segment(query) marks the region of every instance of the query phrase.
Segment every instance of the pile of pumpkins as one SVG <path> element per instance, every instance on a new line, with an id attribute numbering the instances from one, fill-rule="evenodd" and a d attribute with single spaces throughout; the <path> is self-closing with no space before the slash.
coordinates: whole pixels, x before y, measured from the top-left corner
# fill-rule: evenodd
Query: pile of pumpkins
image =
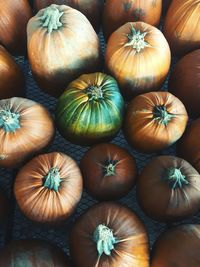
<path id="1" fill-rule="evenodd" d="M 173 227 L 161 235 L 155 243 L 150 257 L 148 234 L 142 221 L 132 210 L 116 201 L 125 196 L 136 186 L 136 192 L 138 203 L 146 215 L 159 222 L 172 223 L 190 218 L 200 210 L 200 67 L 200 0 L 144 0 L 33 0 L 33 10 L 27 0 L 7 0 L 0 3 L 0 168 L 18 168 L 14 186 L 14 194 L 19 207 L 23 214 L 34 222 L 52 225 L 61 223 L 72 215 L 81 199 L 83 188 L 99 203 L 91 207 L 77 219 L 70 233 L 69 243 L 70 259 L 55 245 L 41 240 L 22 240 L 14 241 L 4 248 L 0 254 L 0 266 L 7 267 L 15 266 L 58 267 L 149 267 L 181 267 L 196 266 L 200 261 L 199 251 L 200 247 L 200 224 L 185 224 Z M 41 104 L 25 97 L 26 86 L 25 77 L 13 56 L 27 56 L 33 77 L 39 89 L 47 94 L 57 98 L 54 116 Z M 109 142 L 121 131 L 131 148 L 142 153 L 157 153 L 177 142 L 177 156 L 156 156 L 138 174 L 135 157 L 123 148 Z M 81 160 L 80 165 L 69 156 L 59 151 L 47 153 L 57 131 L 68 141 L 78 146 L 91 146 Z M 5 222 L 9 208 L 9 204 L 3 192 L 0 192 L 0 221 Z M 102 30 L 106 44 L 105 55 L 102 51 L 98 34 Z M 177 62 L 170 71 L 172 55 Z M 169 77 L 167 92 L 162 87 Z M 164 21 L 159 28 L 162 12 Z"/>

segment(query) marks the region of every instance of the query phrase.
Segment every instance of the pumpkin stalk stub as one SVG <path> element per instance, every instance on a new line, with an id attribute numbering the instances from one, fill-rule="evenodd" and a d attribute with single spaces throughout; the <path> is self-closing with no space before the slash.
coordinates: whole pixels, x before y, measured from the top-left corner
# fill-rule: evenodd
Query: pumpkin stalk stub
<path id="1" fill-rule="evenodd" d="M 45 181 L 43 186 L 49 188 L 47 189 L 53 190 L 57 192 L 59 188 L 61 181 L 61 180 L 58 168 L 54 167 L 52 167 L 49 171 L 47 175 L 44 177 Z"/>
<path id="2" fill-rule="evenodd" d="M 103 93 L 101 89 L 101 87 L 96 86 L 92 85 L 88 87 L 87 87 L 85 91 L 89 98 L 89 100 L 95 100 L 102 99 L 103 97 Z"/>
<path id="3" fill-rule="evenodd" d="M 116 240 L 111 229 L 106 226 L 102 224 L 101 224 L 96 227 L 96 228 L 93 235 L 93 238 L 97 245 L 97 249 L 99 257 L 104 253 L 108 256 L 111 254 L 111 250 L 114 249 L 114 244 L 118 242 Z"/>
<path id="4" fill-rule="evenodd" d="M 174 117 L 175 117 L 175 115 L 168 113 L 168 112 L 165 106 L 155 106 L 153 112 L 153 116 L 155 120 L 159 121 L 159 123 L 166 125 L 168 125 L 169 121 Z"/>
<path id="5" fill-rule="evenodd" d="M 41 19 L 43 23 L 42 26 L 47 28 L 48 33 L 50 33 L 54 30 L 56 30 L 63 25 L 62 24 L 60 21 L 60 19 L 64 12 L 60 12 L 56 5 L 54 4 L 53 4 L 51 5 L 45 9 L 43 14 L 41 18 L 39 19 Z"/>
<path id="6" fill-rule="evenodd" d="M 105 169 L 105 176 L 110 176 L 115 175 L 115 165 L 113 163 L 109 163 L 108 165 L 104 167 Z"/>
<path id="7" fill-rule="evenodd" d="M 143 34 L 140 30 L 136 31 L 136 30 L 133 26 L 131 29 L 131 33 L 127 34 L 128 41 L 129 42 L 124 45 L 127 46 L 132 46 L 136 51 L 138 53 L 146 47 L 151 47 L 151 45 L 147 42 L 145 41 L 145 37 L 147 33 L 148 32 L 143 32 Z"/>
<path id="8" fill-rule="evenodd" d="M 15 132 L 15 130 L 20 128 L 20 121 L 19 123 L 20 114 L 11 112 L 10 110 L 0 110 L 0 128 L 3 128 L 5 132 Z"/>
<path id="9" fill-rule="evenodd" d="M 182 185 L 188 185 L 189 183 L 186 178 L 185 175 L 182 174 L 180 169 L 176 168 L 169 168 L 167 171 L 167 179 L 172 189 L 181 188 L 184 186 Z"/>

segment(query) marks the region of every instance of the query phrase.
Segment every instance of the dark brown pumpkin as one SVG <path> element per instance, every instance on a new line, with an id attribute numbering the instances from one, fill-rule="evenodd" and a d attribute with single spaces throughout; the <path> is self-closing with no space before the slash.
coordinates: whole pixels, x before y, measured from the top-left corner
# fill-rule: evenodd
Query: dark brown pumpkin
<path id="1" fill-rule="evenodd" d="M 82 176 L 79 168 L 75 161 L 70 157 L 62 153 L 56 152 L 51 152 L 53 153 L 44 154 L 37 156 L 30 161 L 23 167 L 22 167 L 17 175 L 14 186 L 14 191 L 17 202 L 22 212 L 31 220 L 44 223 L 55 223 L 68 218 L 72 214 L 81 197 L 82 191 Z"/>
<path id="2" fill-rule="evenodd" d="M 172 228 L 161 235 L 156 242 L 154 246 L 153 251 L 151 267 L 200 267 L 200 256 L 199 252 L 200 246 L 200 224 L 189 224 L 187 225 L 182 225 Z"/>
<path id="3" fill-rule="evenodd" d="M 84 73 L 89 73 L 97 71 L 101 69 L 101 56 L 100 45 L 98 37 L 87 18 L 80 12 L 68 6 L 51 4 L 48 8 L 39 11 L 35 16 L 30 19 L 27 27 L 28 43 L 28 54 L 30 66 L 34 77 L 39 87 L 46 92 L 56 97 L 60 96 L 69 83 Z"/>
<path id="4" fill-rule="evenodd" d="M 23 74 L 19 67 L 12 57 L 6 50 L 3 46 L 0 46 L 0 99 L 10 98 L 12 97 L 19 96 L 23 96 L 25 92 L 24 91 L 25 83 Z"/>
<path id="5" fill-rule="evenodd" d="M 54 137 L 55 131 L 53 119 L 47 109 L 40 104 L 31 100 L 24 98 L 14 97 L 12 98 L 0 100 L 0 167 L 17 167 L 22 164 L 26 160 L 35 154 L 36 154 L 48 146 L 51 142 Z"/>
<path id="6" fill-rule="evenodd" d="M 126 207 L 116 203 L 108 202 L 104 202 L 95 205 L 89 209 L 80 217 L 76 221 L 72 229 L 70 237 L 70 253 L 73 261 L 76 267 L 144 267 L 149 267 L 149 256 L 148 239 L 146 231 L 142 222 L 131 210 Z"/>
<path id="7" fill-rule="evenodd" d="M 189 163 L 182 159 L 172 156 L 159 156 L 151 160 L 144 168 L 137 181 L 137 193 L 138 201 L 141 207 L 146 214 L 156 220 L 163 222 L 170 222 L 188 218 L 193 216 L 200 208 L 200 175 Z"/>
<path id="8" fill-rule="evenodd" d="M 31 18 L 32 14 L 31 8 L 29 5 L 28 0 L 1 0 L 0 3 L 0 43 L 7 48 L 10 53 L 18 55 L 25 55 L 26 53 L 26 43 L 27 39 L 26 34 L 26 27 L 29 19 Z"/>
<path id="9" fill-rule="evenodd" d="M 135 183 L 137 173 L 137 169 L 136 165 L 135 160 L 126 150 L 119 146 L 114 144 L 108 143 L 101 143 L 103 144 L 98 144 L 87 151 L 81 160 L 80 165 L 83 176 L 84 185 L 87 191 L 95 198 L 102 200 L 114 200 L 122 197 L 126 195 L 133 187 Z"/>
<path id="10" fill-rule="evenodd" d="M 102 12 L 104 4 L 104 1 L 102 0 L 34 0 L 34 7 L 37 13 L 40 9 L 42 9 L 50 5 L 51 4 L 63 5 L 67 5 L 78 10 L 86 16 L 94 28 L 96 32 L 99 32 L 101 19 Z"/>
<path id="11" fill-rule="evenodd" d="M 142 152 L 149 153 L 161 150 L 171 145 L 177 141 L 182 135 L 186 127 L 188 119 L 187 113 L 185 108 L 181 101 L 170 93 L 168 92 L 150 92 L 136 97 L 129 103 L 124 121 L 124 133 L 126 138 L 131 145 L 137 150 Z"/>
<path id="12" fill-rule="evenodd" d="M 68 258 L 60 248 L 49 242 L 42 240 L 32 239 L 28 240 L 19 240 L 13 241 L 4 248 L 3 249 L 0 254 L 0 266 L 5 267 L 14 267 L 12 266 L 20 267 L 24 266 L 25 267 L 70 267 Z"/>

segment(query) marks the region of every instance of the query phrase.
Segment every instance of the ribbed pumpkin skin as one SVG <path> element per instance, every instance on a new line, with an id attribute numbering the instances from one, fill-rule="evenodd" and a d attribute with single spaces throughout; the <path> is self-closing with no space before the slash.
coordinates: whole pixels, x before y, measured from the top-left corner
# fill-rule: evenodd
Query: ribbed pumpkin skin
<path id="1" fill-rule="evenodd" d="M 28 0 L 1 0 L 0 3 L 0 43 L 7 48 L 10 53 L 12 54 L 21 55 L 25 55 L 26 53 L 26 43 L 27 39 L 26 34 L 26 27 L 29 19 L 31 18 L 32 14 L 31 8 L 29 5 Z"/>
<path id="2" fill-rule="evenodd" d="M 168 41 L 173 55 L 180 57 L 184 55 L 193 50 L 200 48 L 200 32 L 199 28 L 200 12 L 200 0 L 173 0 L 169 8 L 165 19 L 163 32 L 165 36 Z"/>
<path id="3" fill-rule="evenodd" d="M 124 101 L 121 95 L 116 81 L 112 77 L 102 73 L 94 73 L 80 76 L 78 79 L 72 82 L 58 100 L 56 110 L 56 123 L 59 131 L 65 138 L 73 143 L 83 145 L 89 145 L 110 139 L 117 134 L 121 126 L 124 110 Z M 102 98 L 96 99 L 90 99 L 90 96 L 87 92 L 87 87 L 94 86 L 101 88 Z"/>
<path id="4" fill-rule="evenodd" d="M 47 32 L 47 27 L 42 26 L 44 22 L 41 19 L 46 9 L 40 10 L 35 16 L 30 19 L 27 27 L 28 45 L 28 57 L 33 76 L 40 88 L 49 94 L 56 97 L 60 96 L 68 84 L 83 73 L 88 73 L 100 70 L 101 68 L 101 55 L 99 39 L 96 33 L 87 18 L 80 12 L 68 6 L 62 5 L 51 5 L 63 15 L 59 18 L 62 25 L 58 29 L 51 32 Z"/>
<path id="5" fill-rule="evenodd" d="M 123 95 L 127 100 L 131 100 L 135 96 L 143 93 L 160 89 L 168 73 L 170 67 L 171 57 L 169 46 L 163 34 L 157 28 L 143 22 L 128 22 L 116 30 L 110 37 L 106 48 L 105 59 L 106 69 L 117 81 Z M 127 35 L 130 34 L 133 28 L 136 30 L 146 34 L 144 38 L 146 43 L 147 42 L 151 47 L 146 46 L 138 52 L 131 46 L 127 46 L 129 42 Z"/>
<path id="6" fill-rule="evenodd" d="M 14 191 L 17 202 L 22 212 L 30 219 L 37 222 L 46 223 L 56 223 L 67 219 L 72 213 L 80 200 L 82 192 L 82 176 L 79 168 L 75 161 L 70 157 L 62 153 L 56 152 L 46 154 L 42 154 L 34 158 L 21 168 L 16 178 L 14 186 Z M 58 190 L 50 189 L 44 185 L 45 181 L 45 176 L 47 175 L 51 168 L 58 168 L 61 180 Z"/>
<path id="7" fill-rule="evenodd" d="M 69 246 L 70 244 L 70 254 L 72 257 L 72 261 L 76 267 L 150 267 L 149 260 L 149 249 L 148 238 L 145 227 L 139 217 L 130 209 L 117 203 L 111 202 L 102 202 L 93 206 L 89 209 L 81 216 L 77 220 L 74 225 L 71 232 Z M 113 231 L 113 235 L 119 243 L 114 244 L 114 248 L 109 256 L 103 253 L 100 257 L 98 256 L 97 245 L 93 239 L 93 234 L 96 228 L 99 224 L 103 224 Z"/>
<path id="8" fill-rule="evenodd" d="M 13 97 L 18 96 L 22 96 L 24 95 L 25 80 L 22 72 L 17 64 L 12 57 L 6 50 L 3 46 L 0 45 L 0 95 L 0 99 L 4 99 Z"/>
<path id="9" fill-rule="evenodd" d="M 36 11 L 40 11 L 39 10 L 48 6 L 51 4 L 63 5 L 67 5 L 78 10 L 86 16 L 91 23 L 94 28 L 96 32 L 99 32 L 101 19 L 102 12 L 104 4 L 104 0 L 34 0 L 34 7 Z"/>
<path id="10" fill-rule="evenodd" d="M 149 24 L 154 26 L 158 26 L 160 20 L 162 7 L 162 0 L 134 0 L 136 1 L 130 0 L 106 0 L 104 9 L 103 14 L 103 29 L 104 35 L 107 40 L 109 36 L 122 25 L 128 22 L 142 21 Z"/>
<path id="11" fill-rule="evenodd" d="M 43 240 L 32 239 L 28 240 L 15 240 L 10 243 L 1 251 L 0 256 L 0 266 L 5 267 L 43 267 L 68 267 L 72 266 L 69 263 L 68 258 L 61 249 L 56 246 L 55 245 Z"/>

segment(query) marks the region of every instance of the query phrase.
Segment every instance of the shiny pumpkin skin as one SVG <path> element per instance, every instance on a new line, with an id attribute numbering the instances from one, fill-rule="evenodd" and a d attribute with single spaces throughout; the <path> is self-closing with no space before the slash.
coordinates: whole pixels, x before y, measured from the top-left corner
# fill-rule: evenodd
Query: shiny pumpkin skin
<path id="1" fill-rule="evenodd" d="M 154 26 L 158 26 L 160 20 L 162 7 L 162 0 L 144 0 L 146 1 L 138 0 L 134 1 L 130 0 L 106 0 L 104 9 L 103 14 L 103 30 L 105 38 L 108 39 L 111 34 L 116 30 L 123 25 L 128 22 L 142 21 L 149 24 Z"/>
<path id="2" fill-rule="evenodd" d="M 179 267 L 199 267 L 200 263 L 200 256 L 199 252 L 200 244 L 200 224 L 187 224 L 171 228 L 171 229 L 163 233 L 158 239 L 153 247 L 153 251 L 151 267 L 170 267 L 174 266 Z"/>
<path id="3" fill-rule="evenodd" d="M 131 146 L 140 152 L 149 153 L 155 152 L 163 149 L 171 145 L 177 141 L 181 137 L 185 130 L 187 124 L 188 118 L 187 112 L 184 106 L 180 100 L 168 92 L 152 92 L 143 94 L 134 98 L 128 105 L 124 121 L 124 127 L 123 125 L 124 133 L 125 137 Z M 158 107 L 163 107 L 170 116 L 168 120 L 163 120 L 162 117 L 155 117 L 154 110 Z"/>
<path id="4" fill-rule="evenodd" d="M 50 5 L 50 4 L 67 5 L 78 10 L 86 16 L 91 23 L 94 28 L 96 32 L 99 32 L 100 28 L 101 17 L 103 9 L 104 3 L 104 1 L 102 0 L 55 0 L 34 0 L 34 7 L 37 12 L 41 9 L 46 7 Z"/>
<path id="5" fill-rule="evenodd" d="M 81 160 L 80 166 L 83 176 L 84 185 L 89 194 L 95 198 L 99 200 L 113 200 L 118 199 L 124 196 L 132 189 L 135 184 L 136 180 L 137 170 L 135 159 L 123 148 L 117 145 L 109 143 L 102 143 L 94 146 L 87 151 Z"/>
<path id="6" fill-rule="evenodd" d="M 57 127 L 62 136 L 73 143 L 81 145 L 90 145 L 110 139 L 116 135 L 121 127 L 124 111 L 124 101 L 121 95 L 116 81 L 112 77 L 102 73 L 94 73 L 82 75 L 71 83 L 69 85 L 65 91 L 58 100 L 56 108 L 56 119 Z"/>
<path id="7" fill-rule="evenodd" d="M 76 267 L 145 267 L 149 267 L 149 251 L 147 234 L 143 224 L 139 218 L 128 208 L 119 204 L 111 202 L 103 202 L 93 206 L 85 212 L 82 216 L 78 218 L 73 227 L 70 236 L 69 247 L 70 245 L 70 254 L 72 257 L 72 261 Z M 111 229 L 118 242 L 115 244 L 110 256 L 106 256 L 104 252 L 99 258 L 97 250 L 96 244 L 93 240 L 93 234 L 96 228 L 100 224 L 104 224 Z"/>
<path id="8" fill-rule="evenodd" d="M 9 202 L 7 198 L 3 192 L 3 190 L 4 189 L 0 188 L 0 226 L 6 222 L 8 216 L 9 210 Z"/>
<path id="9" fill-rule="evenodd" d="M 168 73 L 170 67 L 171 57 L 169 46 L 161 31 L 154 27 L 143 22 L 128 22 L 116 30 L 109 38 L 105 55 L 105 61 L 107 72 L 111 74 L 118 82 L 123 95 L 127 100 L 131 100 L 135 96 L 143 93 L 160 89 Z M 129 44 L 129 40 L 128 35 L 131 35 L 132 29 L 134 29 L 138 32 L 146 34 L 143 40 L 151 46 L 146 46 L 139 52 Z"/>
<path id="10" fill-rule="evenodd" d="M 0 166 L 13 168 L 18 167 L 35 154 L 39 153 L 41 151 L 51 144 L 55 134 L 54 122 L 50 114 L 46 108 L 40 104 L 36 102 L 29 99 L 18 97 L 14 97 L 12 98 L 0 100 L 0 110 L 10 110 L 12 113 L 19 114 L 19 127 L 12 132 L 7 132 L 4 127 L 0 126 Z"/>
<path id="11" fill-rule="evenodd" d="M 25 79 L 22 72 L 20 68 L 9 53 L 8 53 L 4 47 L 0 45 L 0 78 L 1 76 L 0 83 L 0 99 L 4 99 L 13 97 L 18 96 L 23 96 L 25 92 Z"/>
<path id="12" fill-rule="evenodd" d="M 184 104 L 190 116 L 194 118 L 198 118 L 200 115 L 200 108 L 199 104 L 200 100 L 200 49 L 198 49 L 188 54 L 182 58 L 176 64 L 173 70 L 170 75 L 169 80 L 169 91 L 180 99 Z"/>
<path id="13" fill-rule="evenodd" d="M 172 222 L 177 221 L 191 217 L 199 211 L 200 207 L 200 175 L 186 160 L 172 156 L 159 156 L 152 159 L 144 168 L 138 178 L 137 187 L 136 185 L 138 203 L 146 214 L 150 217 L 161 222 Z M 180 185 L 179 187 L 178 177 L 175 181 L 175 176 L 168 174 L 171 169 L 178 169 L 185 178 L 180 181 Z"/>
<path id="14" fill-rule="evenodd" d="M 171 3 L 169 8 L 165 19 L 163 31 L 166 38 L 170 46 L 173 55 L 180 57 L 187 54 L 187 53 L 200 47 L 200 32 L 197 26 L 199 22 L 200 16 L 200 4 L 199 0 L 176 0 Z"/>
<path id="15" fill-rule="evenodd" d="M 185 132 L 183 136 L 179 141 L 177 145 L 177 154 L 192 164 L 196 170 L 200 173 L 200 141 L 199 137 L 200 127 L 200 119 L 196 119 L 189 125 Z"/>
<path id="16" fill-rule="evenodd" d="M 75 161 L 71 157 L 59 152 L 51 152 L 53 153 L 43 154 L 34 158 L 21 168 L 16 177 L 14 188 L 15 197 L 22 212 L 31 220 L 42 223 L 56 223 L 65 220 L 72 214 L 81 198 L 83 184 L 82 180 L 82 176 L 79 168 Z M 46 176 L 52 168 L 58 168 L 61 181 L 57 191 L 46 186 L 45 187 Z M 52 178 L 54 179 L 53 184 L 56 178 Z"/>
<path id="17" fill-rule="evenodd" d="M 68 6 L 62 5 L 52 5 L 49 7 L 61 15 L 59 21 L 62 25 L 50 32 L 50 28 L 44 27 L 42 24 L 49 20 L 42 20 L 41 18 L 45 16 L 47 9 L 42 9 L 33 17 L 29 21 L 27 26 L 28 50 L 28 57 L 33 76 L 39 87 L 47 93 L 55 97 L 59 97 L 70 82 L 77 78 L 82 74 L 100 70 L 102 57 L 100 47 L 100 43 L 97 35 L 87 18 L 80 12 Z"/>
<path id="18" fill-rule="evenodd" d="M 49 242 L 43 240 L 31 239 L 25 239 L 23 240 L 17 240 L 13 241 L 3 248 L 0 254 L 0 266 L 9 267 L 14 267 L 12 266 L 21 267 L 23 266 L 28 267 L 68 267 L 72 266 L 69 263 L 68 258 L 65 254 L 60 248 Z"/>
<path id="19" fill-rule="evenodd" d="M 18 55 L 25 55 L 26 53 L 26 40 L 27 42 L 26 33 L 26 28 L 28 21 L 31 17 L 32 15 L 32 11 L 30 6 L 28 2 L 28 0 L 8 0 L 4 1 L 0 1 L 0 44 L 1 44 L 6 47 L 11 54 Z"/>

